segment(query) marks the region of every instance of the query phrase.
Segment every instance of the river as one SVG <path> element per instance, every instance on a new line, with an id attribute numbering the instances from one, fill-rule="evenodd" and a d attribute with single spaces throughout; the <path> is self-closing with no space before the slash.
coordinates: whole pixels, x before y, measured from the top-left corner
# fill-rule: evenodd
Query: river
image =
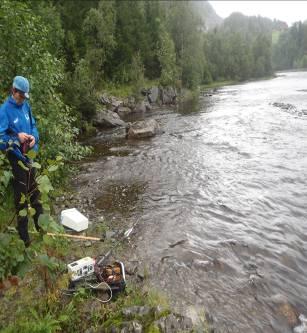
<path id="1" fill-rule="evenodd" d="M 88 169 L 101 183 L 101 192 L 95 203 L 107 213 L 132 222 L 139 219 L 141 233 L 135 241 L 134 258 L 147 266 L 150 281 L 157 289 L 167 293 L 175 307 L 191 316 L 196 315 L 200 318 L 207 311 L 218 332 L 293 332 L 294 322 L 285 319 L 282 303 L 291 304 L 297 313 L 307 315 L 307 211 L 307 72 L 286 72 L 272 79 L 222 87 L 211 93 L 202 93 L 196 104 L 184 106 L 177 110 L 160 110 L 150 114 L 160 123 L 163 133 L 151 139 L 142 141 L 116 140 L 111 144 L 102 139 L 96 146 L 98 158 L 94 167 Z"/>

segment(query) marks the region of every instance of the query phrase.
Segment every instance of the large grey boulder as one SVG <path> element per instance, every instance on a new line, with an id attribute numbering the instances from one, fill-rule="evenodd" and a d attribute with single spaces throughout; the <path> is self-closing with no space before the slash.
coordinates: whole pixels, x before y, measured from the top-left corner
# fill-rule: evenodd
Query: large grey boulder
<path id="1" fill-rule="evenodd" d="M 147 111 L 146 105 L 145 101 L 140 101 L 142 102 L 139 102 L 135 105 L 134 112 L 141 113 L 143 113 Z"/>
<path id="2" fill-rule="evenodd" d="M 93 119 L 94 126 L 101 128 L 109 128 L 121 126 L 126 126 L 126 123 L 122 120 L 120 118 L 118 114 L 114 112 L 107 110 L 98 110 L 96 113 L 94 120 Z"/>
<path id="3" fill-rule="evenodd" d="M 106 94 L 103 94 L 100 98 L 100 103 L 103 105 L 110 105 L 111 103 L 110 99 L 109 98 Z"/>
<path id="4" fill-rule="evenodd" d="M 118 115 L 122 118 L 123 118 L 128 115 L 129 115 L 133 112 L 131 108 L 124 106 L 119 106 L 116 112 L 117 112 Z"/>
<path id="5" fill-rule="evenodd" d="M 159 98 L 159 88 L 155 86 L 151 88 L 150 88 L 148 92 L 148 99 L 150 103 L 157 103 Z"/>
<path id="6" fill-rule="evenodd" d="M 99 100 L 101 104 L 106 106 L 112 110 L 112 111 L 116 110 L 119 106 L 123 105 L 123 101 L 117 99 L 116 97 L 112 96 L 108 96 L 105 94 L 103 94 L 100 98 Z"/>
<path id="7" fill-rule="evenodd" d="M 119 107 L 123 105 L 123 101 L 119 100 L 114 97 L 112 97 L 111 100 L 111 105 L 112 111 L 116 111 Z"/>
<path id="8" fill-rule="evenodd" d="M 128 107 L 131 109 L 134 109 L 136 102 L 135 97 L 131 96 L 128 97 L 123 100 L 123 106 Z"/>
<path id="9" fill-rule="evenodd" d="M 176 104 L 177 94 L 176 89 L 172 87 L 166 87 L 162 89 L 161 90 L 161 96 L 162 104 L 168 105 L 171 104 Z"/>
<path id="10" fill-rule="evenodd" d="M 127 134 L 128 138 L 138 139 L 139 138 L 146 138 L 151 137 L 157 134 L 159 130 L 159 126 L 156 120 L 152 119 L 149 120 L 134 122 L 130 127 Z"/>
<path id="11" fill-rule="evenodd" d="M 146 111 L 151 111 L 152 109 L 152 107 L 149 102 L 145 102 L 145 105 Z"/>

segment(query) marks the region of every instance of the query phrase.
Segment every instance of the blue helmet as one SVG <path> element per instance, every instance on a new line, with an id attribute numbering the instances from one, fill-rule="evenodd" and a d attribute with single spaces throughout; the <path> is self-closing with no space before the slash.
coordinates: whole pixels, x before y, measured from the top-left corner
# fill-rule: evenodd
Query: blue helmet
<path id="1" fill-rule="evenodd" d="M 23 92 L 24 92 L 26 98 L 29 98 L 29 94 L 30 86 L 28 79 L 22 76 L 16 76 L 13 81 L 13 88 L 15 88 Z"/>

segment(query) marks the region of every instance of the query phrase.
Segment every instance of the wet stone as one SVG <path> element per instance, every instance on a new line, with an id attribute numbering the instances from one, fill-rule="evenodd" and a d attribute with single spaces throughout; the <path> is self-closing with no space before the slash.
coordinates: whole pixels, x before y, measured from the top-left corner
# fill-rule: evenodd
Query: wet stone
<path id="1" fill-rule="evenodd" d="M 244 268 L 250 271 L 252 270 L 256 270 L 258 268 L 257 264 L 256 264 L 252 262 L 247 262 L 249 263 L 244 264 Z"/>
<path id="2" fill-rule="evenodd" d="M 132 113 L 132 111 L 129 107 L 121 106 L 117 109 L 117 112 L 120 117 L 124 117 Z"/>
<path id="3" fill-rule="evenodd" d="M 275 304 L 277 311 L 278 314 L 286 319 L 287 323 L 292 327 L 296 326 L 299 322 L 298 318 L 299 316 L 298 311 L 294 308 L 296 307 L 292 306 L 286 297 L 280 294 L 276 294 L 278 295 L 274 295 L 271 299 L 274 304 Z"/>
<path id="4" fill-rule="evenodd" d="M 224 264 L 222 261 L 216 258 L 214 258 L 212 262 L 214 266 L 216 269 L 223 270 L 225 265 Z"/>
<path id="5" fill-rule="evenodd" d="M 256 285 L 257 283 L 257 282 L 262 278 L 255 274 L 250 274 L 248 281 L 249 284 L 252 285 Z"/>
<path id="6" fill-rule="evenodd" d="M 128 131 L 128 138 L 138 139 L 151 137 L 155 135 L 159 132 L 159 125 L 156 120 L 152 119 L 149 120 L 136 122 L 131 125 Z"/>
<path id="7" fill-rule="evenodd" d="M 196 259 L 194 260 L 193 261 L 193 267 L 206 270 L 210 268 L 211 265 L 212 267 L 212 263 L 211 262 L 207 260 L 202 260 Z"/>
<path id="8" fill-rule="evenodd" d="M 134 109 L 134 112 L 139 112 L 143 113 L 146 112 L 146 105 L 144 101 L 140 101 L 142 102 L 137 103 Z"/>
<path id="9" fill-rule="evenodd" d="M 300 325 L 294 328 L 294 333 L 307 333 L 307 319 L 304 315 L 300 315 L 299 317 L 300 323 Z"/>
<path id="10" fill-rule="evenodd" d="M 152 87 L 149 91 L 148 95 L 148 99 L 150 103 L 156 103 L 158 101 L 159 95 L 159 88 L 157 87 Z"/>
<path id="11" fill-rule="evenodd" d="M 107 231 L 105 237 L 105 238 L 109 240 L 110 239 L 112 238 L 117 234 L 113 231 Z"/>
<path id="12" fill-rule="evenodd" d="M 292 305 L 288 303 L 284 303 L 284 304 L 279 305 L 278 310 L 279 314 L 280 314 L 284 317 L 285 317 L 289 325 L 293 327 L 294 326 L 298 324 L 298 314 L 296 310 Z"/>
<path id="13" fill-rule="evenodd" d="M 147 316 L 151 314 L 153 314 L 154 310 L 152 307 L 144 306 L 131 306 L 133 307 L 126 308 L 122 310 L 122 313 L 125 318 L 130 319 L 135 317 L 138 316 L 142 317 Z"/>
<path id="14" fill-rule="evenodd" d="M 171 314 L 166 317 L 163 317 L 158 320 L 154 322 L 155 326 L 161 331 L 159 332 L 168 333 L 175 333 L 184 331 L 185 332 L 192 332 L 193 325 L 191 319 L 177 314 Z"/>

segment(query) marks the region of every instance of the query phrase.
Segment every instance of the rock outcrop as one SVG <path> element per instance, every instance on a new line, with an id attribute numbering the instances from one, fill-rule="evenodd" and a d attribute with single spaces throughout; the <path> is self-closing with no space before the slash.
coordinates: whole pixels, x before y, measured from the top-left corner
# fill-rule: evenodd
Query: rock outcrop
<path id="1" fill-rule="evenodd" d="M 149 103 L 153 104 L 158 102 L 159 97 L 160 95 L 160 91 L 158 87 L 153 87 L 149 89 L 148 92 L 147 96 Z"/>
<path id="2" fill-rule="evenodd" d="M 128 138 L 133 139 L 146 138 L 151 137 L 157 134 L 159 130 L 159 126 L 156 120 L 152 119 L 149 120 L 141 121 L 139 121 L 132 124 L 131 124 L 128 130 L 127 135 Z"/>
<path id="3" fill-rule="evenodd" d="M 134 110 L 134 112 L 141 113 L 145 113 L 147 109 L 146 110 L 146 106 L 145 101 L 140 101 L 142 102 L 139 102 L 135 105 Z"/>
<path id="4" fill-rule="evenodd" d="M 114 112 L 107 110 L 101 110 L 97 111 L 96 115 L 93 121 L 94 126 L 98 127 L 99 128 L 109 128 L 121 126 L 126 126 L 126 123 L 122 120 L 120 118 L 118 114 Z"/>
<path id="5" fill-rule="evenodd" d="M 176 314 L 172 313 L 166 317 L 163 317 L 153 323 L 158 328 L 160 332 L 170 333 L 185 332 L 192 332 L 193 327 L 192 320 L 189 318 Z"/>
<path id="6" fill-rule="evenodd" d="M 175 88 L 171 87 L 160 87 L 154 86 L 150 88 L 142 90 L 143 98 L 141 101 L 137 101 L 133 96 L 128 97 L 122 100 L 120 100 L 113 96 L 108 96 L 104 94 L 100 97 L 99 102 L 103 105 L 103 109 L 98 110 L 93 121 L 94 126 L 101 129 L 106 128 L 121 127 L 126 127 L 126 137 L 135 139 L 153 137 L 159 130 L 159 124 L 154 120 L 136 122 L 130 126 L 126 124 L 124 120 L 131 114 L 144 114 L 152 110 L 157 106 L 166 105 L 175 105 L 177 102 L 177 92 Z"/>
<path id="7" fill-rule="evenodd" d="M 124 320 L 119 326 L 113 326 L 108 330 L 103 330 L 98 332 L 130 333 L 141 333 L 146 332 L 144 328 L 139 322 L 147 322 L 147 325 L 150 324 L 151 331 L 156 332 L 164 333 L 193 332 L 193 324 L 191 319 L 176 313 L 172 313 L 168 314 L 157 307 L 139 306 L 133 306 L 128 308 L 124 308 L 122 312 Z"/>
<path id="8" fill-rule="evenodd" d="M 172 87 L 168 87 L 161 89 L 161 98 L 162 104 L 166 105 L 175 104 L 176 104 L 177 93 L 175 89 Z"/>
<path id="9" fill-rule="evenodd" d="M 117 109 L 116 113 L 121 117 L 119 118 L 124 118 L 134 112 L 132 110 L 130 107 L 125 106 L 121 106 Z"/>
<path id="10" fill-rule="evenodd" d="M 136 99 L 132 96 L 127 98 L 122 101 L 117 99 L 113 96 L 108 96 L 104 94 L 100 97 L 99 102 L 110 110 L 116 112 L 121 116 L 125 117 L 128 113 L 128 109 L 135 113 L 144 112 L 148 111 L 152 109 L 152 105 L 175 105 L 177 102 L 177 97 L 178 95 L 176 89 L 173 87 L 160 87 L 154 86 L 148 89 L 143 89 L 142 92 L 144 99 L 140 101 L 136 101 Z"/>

